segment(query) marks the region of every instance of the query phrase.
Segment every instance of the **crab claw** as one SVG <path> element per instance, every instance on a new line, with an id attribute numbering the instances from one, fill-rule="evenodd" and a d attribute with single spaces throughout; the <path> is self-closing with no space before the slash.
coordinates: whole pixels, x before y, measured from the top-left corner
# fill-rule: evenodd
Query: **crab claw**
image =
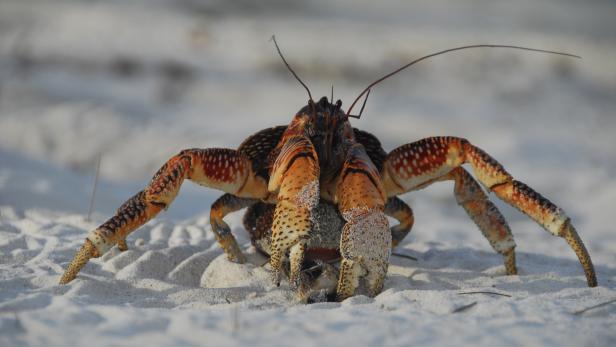
<path id="1" fill-rule="evenodd" d="M 84 267 L 91 258 L 99 256 L 95 246 L 88 238 L 84 244 L 76 254 L 61 278 L 58 284 L 66 284 L 70 282 L 75 279 L 80 270 Z"/>
<path id="2" fill-rule="evenodd" d="M 344 215 L 348 222 L 343 229 L 340 248 L 341 254 L 343 258 L 340 267 L 340 276 L 337 289 L 337 300 L 341 301 L 355 294 L 361 277 L 365 278 L 369 296 L 376 296 L 382 289 L 388 266 L 392 239 L 387 218 L 380 210 L 372 210 L 365 213 L 353 215 L 349 213 Z"/>

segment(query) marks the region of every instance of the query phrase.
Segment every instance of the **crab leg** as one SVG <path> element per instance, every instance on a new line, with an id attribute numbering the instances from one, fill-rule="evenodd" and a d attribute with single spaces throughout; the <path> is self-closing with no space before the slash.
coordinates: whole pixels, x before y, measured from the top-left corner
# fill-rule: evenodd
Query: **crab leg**
<path id="1" fill-rule="evenodd" d="M 501 199 L 524 213 L 553 235 L 564 238 L 576 254 L 585 272 L 588 285 L 592 287 L 597 285 L 595 271 L 589 254 L 571 222 L 569 217 L 558 207 L 523 183 L 515 180 L 498 162 L 482 150 L 474 146 L 465 139 L 450 137 L 434 137 L 425 139 L 399 147 L 391 152 L 388 156 L 382 172 L 384 185 L 389 196 L 397 195 L 412 190 L 420 188 L 445 175 L 455 168 L 465 163 L 469 163 L 472 167 L 477 178 L 484 186 L 494 193 Z"/>
<path id="2" fill-rule="evenodd" d="M 384 207 L 384 213 L 388 216 L 392 217 L 399 221 L 399 224 L 391 227 L 392 239 L 392 248 L 398 245 L 409 233 L 414 223 L 414 217 L 412 209 L 403 201 L 397 197 L 390 197 L 387 201 Z"/>
<path id="3" fill-rule="evenodd" d="M 229 226 L 223 219 L 228 214 L 253 205 L 260 200 L 248 198 L 240 198 L 228 193 L 218 198 L 212 205 L 210 211 L 210 224 L 217 240 L 227 256 L 229 260 L 238 263 L 244 263 L 246 259 L 239 247 L 236 240 L 233 235 Z"/>
<path id="4" fill-rule="evenodd" d="M 462 206 L 481 231 L 495 251 L 503 256 L 506 272 L 509 275 L 517 274 L 515 258 L 515 243 L 510 229 L 506 221 L 498 209 L 488 198 L 475 179 L 462 167 L 457 167 L 438 180 L 455 180 L 454 193 L 458 204 Z"/>
<path id="5" fill-rule="evenodd" d="M 187 178 L 201 185 L 217 189 L 243 197 L 262 198 L 268 196 L 266 182 L 253 174 L 250 162 L 243 154 L 231 149 L 188 149 L 173 157 L 162 166 L 145 189 L 132 197 L 117 210 L 116 214 L 88 235 L 84 245 L 76 255 L 60 280 L 60 284 L 65 284 L 73 280 L 77 274 L 90 258 L 100 256 L 116 244 L 126 247 L 125 239 L 127 235 L 168 207 L 176 196 L 184 179 Z M 230 233 L 223 236 L 219 241 L 223 247 L 232 248 L 235 240 Z"/>
<path id="6" fill-rule="evenodd" d="M 319 187 L 319 175 L 320 171 L 317 154 L 311 142 L 302 135 L 292 135 L 283 140 L 284 144 L 273 166 L 269 184 L 269 190 L 277 193 L 277 204 L 274 212 L 270 261 L 274 282 L 279 286 L 282 269 L 282 263 L 287 251 L 289 251 L 291 267 L 289 277 L 291 288 L 300 289 L 300 277 L 307 238 L 312 226 L 311 217 L 311 211 L 318 204 L 320 192 Z"/>
<path id="7" fill-rule="evenodd" d="M 375 296 L 381 291 L 386 274 L 392 245 L 392 234 L 389 228 L 389 224 L 384 212 L 386 200 L 385 191 L 381 183 L 380 176 L 374 165 L 367 155 L 362 145 L 356 144 L 349 149 L 346 160 L 341 172 L 336 194 L 340 212 L 347 223 L 343 228 L 340 244 L 341 259 L 340 276 L 337 289 L 337 300 L 343 300 L 353 295 L 359 284 L 360 277 L 365 276 L 367 281 L 368 295 Z"/>

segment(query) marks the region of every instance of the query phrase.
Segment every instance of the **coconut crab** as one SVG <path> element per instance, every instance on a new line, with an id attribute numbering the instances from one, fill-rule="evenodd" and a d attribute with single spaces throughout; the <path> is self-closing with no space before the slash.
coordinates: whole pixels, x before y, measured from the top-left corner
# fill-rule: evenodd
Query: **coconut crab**
<path id="1" fill-rule="evenodd" d="M 564 238 L 579 258 L 590 288 L 598 284 L 590 256 L 569 218 L 561 209 L 525 184 L 516 180 L 491 156 L 465 139 L 451 136 L 431 137 L 403 145 L 387 153 L 373 134 L 351 127 L 349 119 L 361 117 L 351 114 L 353 107 L 365 94 L 364 105 L 372 87 L 408 67 L 432 56 L 458 50 L 485 47 L 501 47 L 572 56 L 565 53 L 507 45 L 476 45 L 453 48 L 421 57 L 375 81 L 362 91 L 345 113 L 340 102 L 323 97 L 315 103 L 308 88 L 287 63 L 274 38 L 278 53 L 289 70 L 308 92 L 309 102 L 296 113 L 289 125 L 264 129 L 247 138 L 236 150 L 219 148 L 184 150 L 167 161 L 154 176 L 148 186 L 124 203 L 111 218 L 90 233 L 61 278 L 61 285 L 72 281 L 90 258 L 99 257 L 115 245 L 121 250 L 127 250 L 126 236 L 171 205 L 184 179 L 225 192 L 211 207 L 210 220 L 215 237 L 230 261 L 242 263 L 246 260 L 223 218 L 230 212 L 248 208 L 244 221 L 256 248 L 268 255 L 274 282 L 279 285 L 286 258 L 289 263 L 288 275 L 291 288 L 303 291 L 302 269 L 307 258 L 326 259 L 340 256 L 339 275 L 336 288 L 337 299 L 342 300 L 354 294 L 362 278 L 369 295 L 376 296 L 382 289 L 391 251 L 409 232 L 413 224 L 413 212 L 398 196 L 407 192 L 424 188 L 437 181 L 453 181 L 455 198 L 479 228 L 495 251 L 502 255 L 507 275 L 516 274 L 515 243 L 509 225 L 478 183 L 502 200 L 524 213 L 553 235 Z M 387 215 L 397 219 L 399 224 L 390 228 Z M 462 164 L 469 164 L 476 177 L 463 168 Z"/>

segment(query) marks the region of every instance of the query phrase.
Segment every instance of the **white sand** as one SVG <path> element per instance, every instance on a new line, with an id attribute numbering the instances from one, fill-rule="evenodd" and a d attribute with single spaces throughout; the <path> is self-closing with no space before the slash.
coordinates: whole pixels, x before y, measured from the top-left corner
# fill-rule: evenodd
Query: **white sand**
<path id="1" fill-rule="evenodd" d="M 616 197 L 616 116 L 616 55 L 613 16 L 616 7 L 608 2 L 564 3 L 556 0 L 505 2 L 478 1 L 482 7 L 466 7 L 455 1 L 419 1 L 411 7 L 403 0 L 377 6 L 372 1 L 329 3 L 318 1 L 296 7 L 262 5 L 254 16 L 220 2 L 190 13 L 184 2 L 159 1 L 145 12 L 140 2 L 37 2 L 35 6 L 7 0 L 0 3 L 0 346 L 142 346 L 243 345 L 260 346 L 387 345 L 532 346 L 612 346 L 616 344 L 616 303 L 579 314 L 575 312 L 616 298 L 616 237 L 612 219 Z M 584 55 L 582 61 L 510 51 L 467 52 L 433 59 L 373 90 L 364 117 L 353 124 L 379 135 L 386 149 L 430 135 L 463 135 L 496 157 L 512 174 L 563 207 L 572 218 L 595 263 L 600 287 L 588 289 L 579 263 L 569 247 L 508 206 L 498 203 L 511 225 L 517 243 L 519 276 L 505 276 L 502 261 L 453 199 L 451 184 L 445 183 L 403 197 L 414 208 L 417 224 L 397 252 L 415 256 L 419 261 L 393 257 L 384 291 L 374 299 L 359 295 L 340 303 L 297 304 L 284 281 L 280 289 L 271 284 L 265 258 L 255 254 L 241 225 L 241 212 L 226 218 L 251 261 L 243 266 L 226 261 L 209 228 L 208 207 L 220 193 L 186 183 L 171 209 L 129 236 L 129 251 L 122 253 L 115 249 L 88 264 L 75 282 L 59 287 L 59 277 L 89 231 L 105 220 L 122 202 L 144 186 L 154 171 L 170 156 L 186 147 L 237 146 L 248 134 L 268 126 L 287 123 L 307 97 L 288 75 L 266 40 L 275 32 L 288 58 L 317 95 L 328 94 L 332 82 L 346 106 L 368 81 L 420 54 L 467 43 L 496 42 L 570 51 Z M 93 221 L 85 221 L 97 153 L 104 153 Z M 164 66 L 171 61 L 189 66 L 194 75 L 187 81 L 168 82 Z M 120 77 L 108 68 L 120 57 L 129 58 L 140 64 L 134 77 Z M 28 69 L 15 66 L 16 51 L 34 60 Z M 461 294 L 470 291 L 489 291 L 509 295 Z"/>

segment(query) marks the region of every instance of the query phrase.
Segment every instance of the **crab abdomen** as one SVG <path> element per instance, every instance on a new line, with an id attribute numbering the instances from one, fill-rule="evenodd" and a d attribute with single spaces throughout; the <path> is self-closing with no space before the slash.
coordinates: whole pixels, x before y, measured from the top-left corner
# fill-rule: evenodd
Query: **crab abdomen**
<path id="1" fill-rule="evenodd" d="M 326 261 L 336 259 L 340 257 L 339 248 L 342 229 L 344 222 L 336 206 L 328 201 L 321 199 L 312 214 L 312 229 L 306 244 L 306 258 L 314 260 L 317 259 Z M 262 202 L 257 202 L 248 208 L 243 218 L 243 223 L 251 238 L 252 244 L 261 252 L 269 256 L 271 251 L 271 247 L 272 227 L 274 215 L 275 205 Z"/>

